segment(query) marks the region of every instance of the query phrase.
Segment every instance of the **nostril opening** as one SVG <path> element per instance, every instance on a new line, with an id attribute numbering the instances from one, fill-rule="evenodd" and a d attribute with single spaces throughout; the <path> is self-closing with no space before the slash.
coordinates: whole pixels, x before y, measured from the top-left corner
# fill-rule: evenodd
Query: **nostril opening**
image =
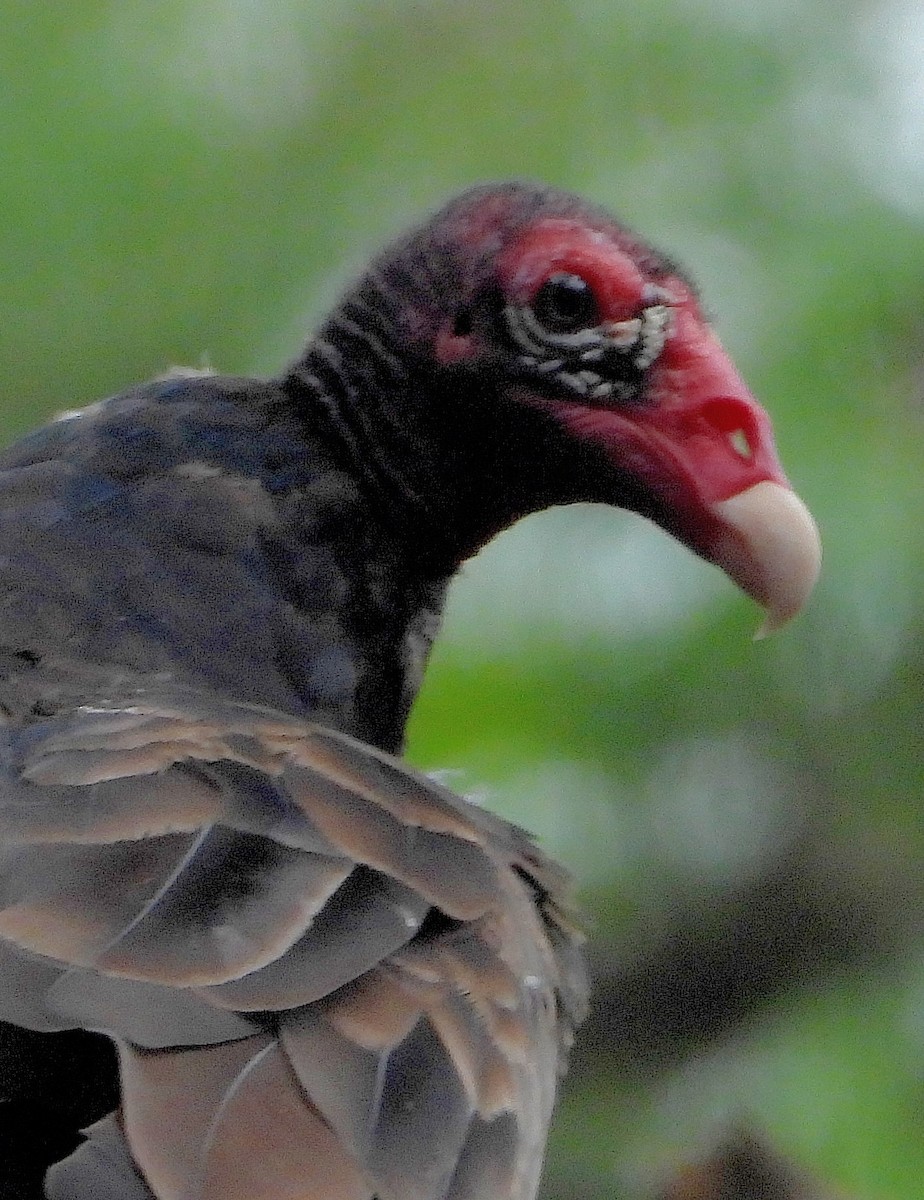
<path id="1" fill-rule="evenodd" d="M 711 401 L 704 405 L 701 411 L 701 418 L 716 432 L 725 436 L 729 444 L 738 456 L 747 460 L 751 460 L 759 443 L 759 432 L 752 413 L 747 406 L 732 398 L 722 398 Z"/>

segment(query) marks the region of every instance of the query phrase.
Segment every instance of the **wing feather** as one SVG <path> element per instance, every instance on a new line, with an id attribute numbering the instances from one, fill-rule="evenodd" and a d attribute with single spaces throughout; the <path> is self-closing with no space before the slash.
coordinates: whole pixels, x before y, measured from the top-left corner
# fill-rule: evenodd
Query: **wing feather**
<path id="1" fill-rule="evenodd" d="M 219 824 L 206 829 L 168 885 L 94 961 L 100 970 L 187 987 L 221 983 L 261 967 L 289 949 L 352 870 L 354 864 L 343 857 L 334 859 L 297 851 L 268 839 L 232 830 Z"/>
<path id="2" fill-rule="evenodd" d="M 554 1096 L 557 1067 L 586 995 L 576 933 L 563 897 L 564 879 L 524 834 L 400 763 L 341 734 L 196 692 L 151 690 L 116 704 L 110 698 L 20 731 L 7 731 L 0 795 L 0 1016 L 39 1030 L 79 1026 L 109 1032 L 121 1046 L 124 1130 L 158 1200 L 295 1200 L 473 1200 L 478 1196 L 532 1200 Z M 99 1166 L 99 1146 L 83 1158 Z"/>
<path id="3" fill-rule="evenodd" d="M 77 968 L 65 971 L 44 991 L 48 1010 L 62 1018 L 55 1027 L 81 1028 L 112 1033 L 142 1048 L 207 1045 L 254 1036 L 254 1023 L 241 1014 L 204 1004 L 195 990 L 102 974 L 96 970 Z"/>
<path id="4" fill-rule="evenodd" d="M 205 1148 L 201 1200 L 349 1200 L 370 1200 L 373 1186 L 302 1092 L 278 1044 L 274 1043 L 253 1060 L 228 1093 L 213 1124 L 210 1139 Z M 266 1155 L 265 1147 L 274 1144 L 286 1146 L 286 1155 Z"/>
<path id="5" fill-rule="evenodd" d="M 210 1002 L 240 1011 L 277 1010 L 311 1004 L 352 981 L 411 940 L 423 923 L 431 905 L 418 893 L 394 879 L 359 866 L 320 911 L 309 929 L 285 952 L 260 970 L 253 970 L 235 980 L 203 990 Z"/>
<path id="6" fill-rule="evenodd" d="M 49 844 L 13 844 L 0 850 L 0 935 L 29 950 L 73 964 L 88 965 L 133 921 L 136 915 L 164 888 L 197 840 L 194 834 L 173 834 L 164 836 L 97 845 L 80 843 Z"/>

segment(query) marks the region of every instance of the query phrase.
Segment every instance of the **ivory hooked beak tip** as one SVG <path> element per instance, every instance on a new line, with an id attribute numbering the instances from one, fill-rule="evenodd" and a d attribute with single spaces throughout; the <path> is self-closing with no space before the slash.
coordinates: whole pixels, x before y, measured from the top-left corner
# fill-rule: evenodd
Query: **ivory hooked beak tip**
<path id="1" fill-rule="evenodd" d="M 782 627 L 804 607 L 818 579 L 821 565 L 821 544 L 818 528 L 807 507 L 791 489 L 777 482 L 765 480 L 726 500 L 715 503 L 712 508 L 726 533 L 718 538 L 711 557 L 748 594 L 766 610 L 766 617 L 754 638 L 761 639 Z"/>

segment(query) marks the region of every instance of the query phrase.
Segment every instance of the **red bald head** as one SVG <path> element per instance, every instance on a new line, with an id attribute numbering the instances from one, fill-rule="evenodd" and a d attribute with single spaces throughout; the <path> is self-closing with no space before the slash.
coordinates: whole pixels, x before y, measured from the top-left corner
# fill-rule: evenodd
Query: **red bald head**
<path id="1" fill-rule="evenodd" d="M 818 571 L 818 536 L 804 506 L 795 502 L 776 454 L 769 418 L 752 395 L 703 316 L 694 287 L 682 271 L 603 210 L 569 194 L 529 183 L 479 187 L 459 197 L 380 260 L 377 275 L 411 358 L 431 364 L 434 374 L 420 388 L 442 411 L 464 411 L 468 427 L 455 430 L 460 455 L 476 422 L 517 454 L 516 412 L 537 414 L 560 435 L 557 442 L 523 417 L 520 463 L 508 458 L 493 471 L 516 479 L 520 511 L 569 498 L 607 500 L 647 514 L 704 557 L 721 565 L 780 622 L 802 605 Z M 597 451 L 592 469 L 585 455 L 574 455 L 575 478 L 562 486 L 568 443 Z M 556 482 L 528 497 L 530 473 Z"/>

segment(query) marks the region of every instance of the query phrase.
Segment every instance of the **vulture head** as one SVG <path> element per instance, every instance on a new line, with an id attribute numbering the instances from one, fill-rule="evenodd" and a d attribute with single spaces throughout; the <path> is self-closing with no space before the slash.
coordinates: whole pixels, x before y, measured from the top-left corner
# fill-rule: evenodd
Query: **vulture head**
<path id="1" fill-rule="evenodd" d="M 642 513 L 726 573 L 767 611 L 762 633 L 778 628 L 800 610 L 814 586 L 820 566 L 820 542 L 814 521 L 787 481 L 775 450 L 771 424 L 714 334 L 689 275 L 605 212 L 574 196 L 539 185 L 507 183 L 471 188 L 379 256 L 318 333 L 299 365 L 339 398 L 349 424 L 361 426 L 376 409 L 377 444 L 371 457 L 393 485 L 395 513 L 403 509 L 425 552 L 456 566 L 513 519 L 553 504 L 594 500 Z"/>

